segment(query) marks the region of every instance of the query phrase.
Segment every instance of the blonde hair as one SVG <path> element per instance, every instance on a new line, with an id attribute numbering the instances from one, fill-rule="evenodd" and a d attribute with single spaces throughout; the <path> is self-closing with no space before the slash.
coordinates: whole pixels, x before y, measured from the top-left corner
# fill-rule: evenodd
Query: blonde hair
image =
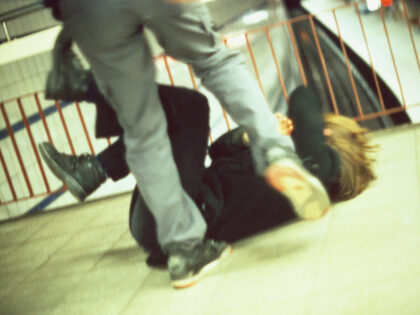
<path id="1" fill-rule="evenodd" d="M 367 134 L 369 130 L 360 126 L 354 120 L 344 116 L 327 113 L 328 114 L 324 114 L 325 128 L 331 129 L 332 133 L 327 139 L 327 144 L 336 150 L 340 157 L 340 172 L 336 189 L 331 197 L 335 201 L 344 201 L 355 197 L 365 190 L 372 181 L 377 178 L 373 171 L 372 164 L 376 159 L 371 157 L 371 153 L 375 152 L 378 146 L 370 144 Z"/>

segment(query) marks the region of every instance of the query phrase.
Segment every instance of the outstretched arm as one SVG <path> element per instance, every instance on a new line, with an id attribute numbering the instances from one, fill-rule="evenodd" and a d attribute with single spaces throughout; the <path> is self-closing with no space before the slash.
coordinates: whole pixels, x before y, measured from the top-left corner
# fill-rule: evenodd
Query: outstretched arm
<path id="1" fill-rule="evenodd" d="M 326 135 L 324 130 L 325 126 L 320 100 L 315 89 L 301 86 L 295 89 L 292 93 L 290 99 L 290 105 L 288 115 L 293 120 L 294 126 L 294 131 L 292 135 L 295 145 L 297 153 L 304 163 L 305 167 L 323 182 L 323 184 L 329 188 L 337 179 L 339 172 L 340 162 L 338 154 L 335 150 L 328 145 Z"/>
<path id="2" fill-rule="evenodd" d="M 222 156 L 232 156 L 248 147 L 250 142 L 247 132 L 243 128 L 239 127 L 228 132 L 224 134 L 220 137 L 211 145 L 210 150 L 210 156 L 213 160 Z M 274 113 L 275 116 L 278 120 L 278 124 L 279 132 L 285 135 L 290 135 L 294 128 L 292 121 L 279 113 Z"/>

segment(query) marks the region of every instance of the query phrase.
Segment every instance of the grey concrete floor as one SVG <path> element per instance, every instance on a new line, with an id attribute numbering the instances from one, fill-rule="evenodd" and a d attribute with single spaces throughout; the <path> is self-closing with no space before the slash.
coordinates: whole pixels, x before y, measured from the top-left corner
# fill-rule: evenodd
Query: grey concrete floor
<path id="1" fill-rule="evenodd" d="M 167 271 L 149 269 L 145 263 L 145 254 L 135 244 L 128 231 L 128 209 L 130 198 L 127 194 L 105 200 L 81 204 L 70 208 L 32 216 L 0 224 L 0 314 L 262 314 L 382 314 L 420 314 L 420 125 L 410 125 L 373 133 L 374 142 L 380 145 L 376 167 L 378 179 L 371 187 L 356 199 L 335 205 L 326 217 L 317 221 L 288 224 L 233 244 L 234 254 L 195 286 L 184 290 L 175 290 L 170 287 Z"/>

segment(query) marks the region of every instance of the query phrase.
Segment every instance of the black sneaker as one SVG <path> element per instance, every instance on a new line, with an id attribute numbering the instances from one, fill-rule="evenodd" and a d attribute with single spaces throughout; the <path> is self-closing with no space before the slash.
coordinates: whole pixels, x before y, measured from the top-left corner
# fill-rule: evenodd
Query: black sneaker
<path id="1" fill-rule="evenodd" d="M 327 192 L 320 180 L 309 172 L 302 164 L 297 156 L 293 153 L 285 150 L 279 147 L 275 147 L 267 151 L 267 159 L 270 164 L 267 169 L 265 175 L 267 182 L 276 190 L 284 194 L 289 199 L 297 215 L 301 218 L 307 220 L 317 219 L 325 215 L 330 207 L 330 200 Z"/>
<path id="2" fill-rule="evenodd" d="M 218 242 L 206 239 L 200 243 L 188 249 L 181 244 L 175 244 L 167 248 L 169 257 L 168 262 L 168 266 L 170 275 L 171 283 L 174 288 L 185 288 L 194 285 L 207 272 L 218 264 L 220 260 L 224 259 L 231 254 L 232 250 L 230 245 L 223 241 Z"/>
<path id="3" fill-rule="evenodd" d="M 150 253 L 146 260 L 146 264 L 150 267 L 152 268 L 165 269 L 167 268 L 168 256 L 166 255 L 162 252 L 158 252 L 156 253 Z"/>
<path id="4" fill-rule="evenodd" d="M 64 182 L 68 189 L 78 200 L 82 201 L 90 194 L 98 188 L 106 179 L 106 174 L 99 162 L 98 162 L 94 156 L 87 154 L 76 156 L 64 154 L 57 151 L 54 146 L 47 142 L 44 142 L 38 145 L 41 154 L 44 160 L 54 175 Z"/>

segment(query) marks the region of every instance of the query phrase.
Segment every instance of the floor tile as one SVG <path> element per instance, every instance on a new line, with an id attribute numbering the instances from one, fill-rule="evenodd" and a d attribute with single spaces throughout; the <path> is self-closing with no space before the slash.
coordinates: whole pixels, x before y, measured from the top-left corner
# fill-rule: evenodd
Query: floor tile
<path id="1" fill-rule="evenodd" d="M 375 141 L 381 145 L 376 166 L 378 178 L 366 191 L 351 201 L 335 204 L 323 219 L 308 222 L 294 221 L 237 242 L 233 244 L 233 254 L 195 286 L 185 290 L 175 290 L 171 288 L 167 270 L 150 269 L 145 263 L 147 254 L 137 246 L 128 229 L 128 205 L 130 196 L 126 194 L 104 201 L 79 204 L 73 207 L 0 225 L 0 239 L 2 243 L 0 250 L 0 304 L 7 314 L 187 314 L 289 314 L 293 315 L 342 314 L 417 314 L 420 282 L 420 208 L 419 166 L 418 159 L 420 127 L 407 126 L 374 134 Z"/>
<path id="2" fill-rule="evenodd" d="M 121 314 L 137 314 L 141 309 L 141 313 L 145 315 L 164 314 L 170 313 L 175 315 L 182 314 L 188 315 L 193 314 L 199 314 L 207 308 L 210 303 L 216 303 L 212 298 L 215 291 L 219 288 L 219 284 L 223 275 L 216 271 L 206 275 L 205 279 L 194 286 L 190 288 L 181 290 L 175 290 L 170 286 L 169 275 L 166 270 L 153 270 L 145 280 L 139 290 L 137 290 L 130 301 L 124 308 Z"/>
<path id="3" fill-rule="evenodd" d="M 129 301 L 151 271 L 145 264 L 137 264 L 135 268 L 128 267 L 123 261 L 115 262 L 114 266 L 110 266 L 106 269 L 97 269 L 96 267 L 86 275 L 72 291 L 67 294 L 56 309 L 51 311 L 50 314 L 62 314 L 63 308 L 70 314 L 92 314 L 92 308 L 98 314 L 118 314 Z"/>
<path id="4" fill-rule="evenodd" d="M 22 281 L 21 277 L 23 274 L 27 276 L 28 272 L 32 275 L 37 272 L 37 269 L 47 262 L 54 253 L 59 248 L 69 241 L 69 235 L 62 235 L 46 241 L 29 241 L 25 244 L 18 247 L 7 257 L 3 258 L 0 264 L 0 287 L 8 287 L 12 288 L 17 285 Z"/>
<path id="5" fill-rule="evenodd" d="M 27 217 L 15 219 L 8 222 L 2 222 L 0 225 L 0 243 L 2 248 L 7 246 L 16 244 L 24 242 L 29 239 L 33 239 L 37 232 L 41 230 L 50 224 L 53 219 L 54 221 L 54 215 L 46 214 L 35 214 Z"/>
<path id="6" fill-rule="evenodd" d="M 82 204 L 72 208 L 67 208 L 60 210 L 54 210 L 50 212 L 54 212 L 54 216 L 47 228 L 43 228 L 33 235 L 33 239 L 40 239 L 52 237 L 56 235 L 66 234 L 71 234 L 80 230 L 92 220 L 95 219 L 99 210 L 97 207 L 91 207 L 90 208 L 91 204 Z"/>
<path id="7" fill-rule="evenodd" d="M 32 314 L 33 311 L 52 307 L 61 303 L 62 297 L 76 285 L 80 281 L 80 277 L 76 275 L 73 275 L 69 277 L 56 277 L 42 280 L 38 279 L 31 281 L 26 281 L 15 290 L 14 290 L 7 296 L 1 299 L 0 300 L 0 304 L 2 307 L 2 311 L 5 314 Z"/>
<path id="8" fill-rule="evenodd" d="M 108 198 L 101 200 L 95 202 L 95 207 L 102 208 L 102 210 L 97 215 L 94 220 L 90 221 L 87 226 L 91 227 L 112 224 L 123 225 L 128 228 L 128 223 L 129 219 L 128 217 L 131 198 L 131 194 L 124 194 L 118 198 Z"/>
<path id="9" fill-rule="evenodd" d="M 243 300 L 241 305 L 235 305 L 234 307 L 230 307 L 229 303 L 218 304 L 214 303 L 203 313 L 198 310 L 196 314 L 210 315 L 217 314 L 222 314 L 220 315 L 229 314 L 254 315 L 276 314 L 289 315 L 306 315 L 308 307 L 307 302 L 307 298 L 283 299 L 280 293 L 268 291 L 261 291 L 260 299 L 255 304 L 253 301 Z M 271 296 L 271 300 L 264 299 L 263 296 Z"/>
<path id="10" fill-rule="evenodd" d="M 309 307 L 308 315 L 322 315 L 326 314 L 343 315 L 352 315 L 356 314 L 361 315 L 381 314 L 382 315 L 414 315 L 418 314 L 420 307 L 420 278 L 411 278 L 411 277 L 392 282 L 389 282 L 371 286 L 361 286 L 356 289 L 348 291 L 341 291 L 333 292 L 316 297 L 308 301 Z"/>
<path id="11" fill-rule="evenodd" d="M 327 239 L 324 251 L 316 269 L 312 294 L 319 294 L 359 288 L 374 284 L 378 284 L 389 281 L 396 281 L 410 277 L 416 277 L 420 276 L 420 256 L 418 252 L 420 245 L 420 233 L 418 233 L 418 227 L 407 230 L 402 230 L 391 232 L 386 232 L 368 237 L 359 236 L 357 233 L 348 234 L 347 239 L 335 239 L 334 235 Z"/>

